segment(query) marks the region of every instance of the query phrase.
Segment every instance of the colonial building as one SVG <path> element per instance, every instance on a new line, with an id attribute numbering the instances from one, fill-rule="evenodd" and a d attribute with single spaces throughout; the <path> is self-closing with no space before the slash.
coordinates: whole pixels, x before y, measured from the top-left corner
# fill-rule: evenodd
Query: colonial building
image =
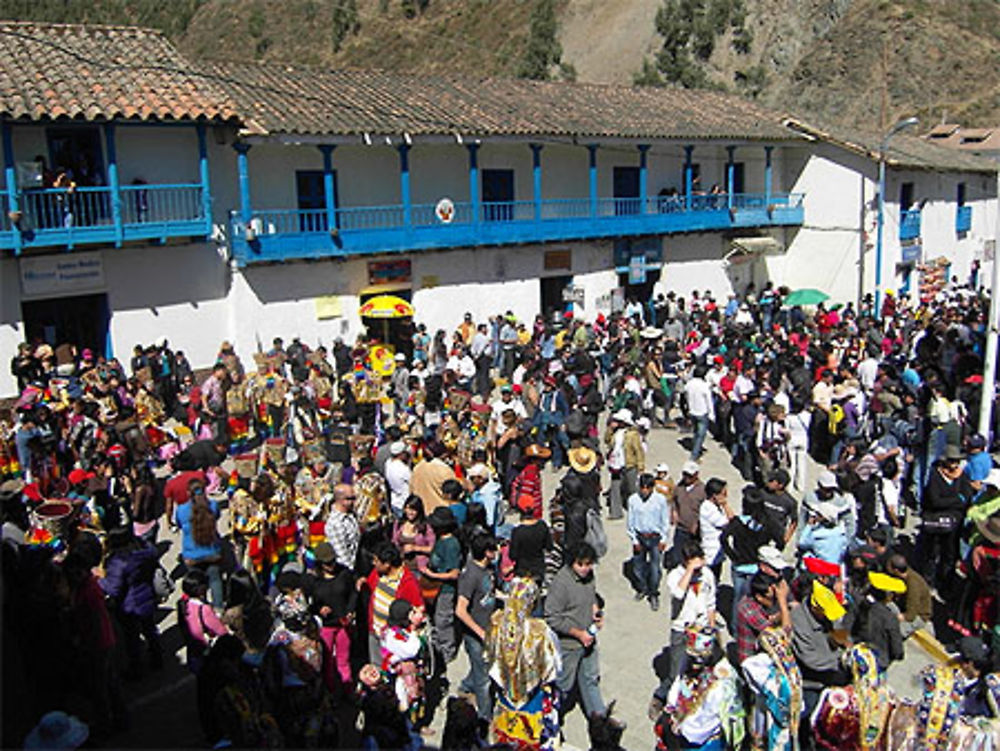
<path id="1" fill-rule="evenodd" d="M 742 293 L 749 282 L 821 287 L 842 301 L 874 288 L 873 215 L 878 153 L 858 134 L 836 134 L 719 93 L 575 84 L 403 76 L 373 71 L 316 71 L 269 65 L 207 63 L 185 59 L 156 32 L 131 28 L 0 23 L 0 116 L 3 128 L 5 212 L 0 213 L 0 351 L 12 353 L 23 339 L 70 340 L 125 357 L 134 344 L 165 336 L 197 366 L 209 364 L 223 338 L 249 353 L 278 336 L 300 335 L 310 345 L 360 333 L 359 305 L 369 296 L 389 290 L 410 300 L 430 328 L 452 326 L 466 310 L 480 318 L 508 310 L 523 318 L 569 306 L 586 316 L 668 289 Z M 996 230 L 996 180 L 991 167 L 977 158 L 899 136 L 890 149 L 882 276 L 884 286 L 903 287 L 920 260 L 944 255 L 963 276 Z M 3 372 L 0 393 L 10 393 L 14 382 Z"/>

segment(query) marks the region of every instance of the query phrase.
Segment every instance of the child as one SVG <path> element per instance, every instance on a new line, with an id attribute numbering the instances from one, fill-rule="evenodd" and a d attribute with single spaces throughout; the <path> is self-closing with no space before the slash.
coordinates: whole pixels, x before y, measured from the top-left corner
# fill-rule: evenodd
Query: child
<path id="1" fill-rule="evenodd" d="M 411 722 L 417 722 L 423 714 L 423 671 L 422 658 L 425 643 L 418 632 L 424 623 L 423 607 L 415 608 L 407 600 L 397 599 L 390 606 L 387 624 L 381 636 L 382 660 L 382 672 L 394 679 L 394 689 L 400 712 L 407 714 Z"/>

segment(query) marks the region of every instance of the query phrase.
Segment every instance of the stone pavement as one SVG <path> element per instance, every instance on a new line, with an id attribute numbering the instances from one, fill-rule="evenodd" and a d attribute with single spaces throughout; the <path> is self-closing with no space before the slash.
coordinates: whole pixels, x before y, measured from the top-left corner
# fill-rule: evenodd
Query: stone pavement
<path id="1" fill-rule="evenodd" d="M 606 600 L 604 628 L 598 637 L 601 663 L 601 687 L 605 702 L 615 701 L 614 715 L 628 723 L 621 745 L 630 751 L 655 748 L 655 740 L 647 713 L 648 704 L 658 680 L 652 668 L 652 661 L 669 641 L 670 613 L 669 598 L 665 596 L 665 575 L 661 583 L 661 608 L 654 613 L 647 602 L 634 600 L 631 588 L 621 572 L 623 562 L 631 556 L 631 547 L 626 534 L 624 521 L 604 521 L 609 540 L 609 551 L 596 570 L 598 590 Z M 709 437 L 700 463 L 702 481 L 717 476 L 729 482 L 729 501 L 738 514 L 741 508 L 741 490 L 745 483 L 730 462 L 727 451 Z M 675 479 L 679 479 L 680 468 L 690 453 L 679 442 L 688 435 L 675 429 L 657 429 L 650 432 L 646 466 L 650 470 L 662 461 L 668 464 Z M 917 645 L 906 642 L 906 659 L 893 665 L 889 672 L 889 683 L 899 694 L 917 696 L 915 676 L 931 660 Z M 578 749 L 589 749 L 586 725 L 580 708 L 574 708 L 566 719 L 564 734 L 568 747 Z M 455 687 L 468 670 L 463 650 L 449 667 L 448 678 Z M 544 474 L 544 494 L 549 498 L 563 473 L 547 468 Z M 806 487 L 812 487 L 820 467 L 810 460 Z M 728 564 L 723 567 L 722 588 L 727 591 L 731 581 Z M 443 713 L 439 713 L 434 726 L 439 732 L 443 724 Z M 788 560 L 793 560 L 791 546 L 786 552 Z"/>
<path id="2" fill-rule="evenodd" d="M 631 554 L 624 521 L 604 521 L 609 540 L 609 552 L 597 569 L 598 589 L 606 599 L 606 624 L 598 639 L 602 668 L 602 692 L 606 701 L 616 700 L 615 716 L 629 723 L 622 744 L 630 751 L 655 747 L 651 724 L 646 715 L 648 702 L 657 682 L 651 663 L 667 642 L 669 633 L 669 600 L 664 598 L 659 612 L 652 612 L 647 602 L 635 602 L 631 588 L 621 574 L 621 565 Z M 150 675 L 137 684 L 129 684 L 124 688 L 133 712 L 133 727 L 110 741 L 115 747 L 150 748 L 200 747 L 203 743 L 196 712 L 194 679 L 180 662 L 181 640 L 173 613 L 174 599 L 160 610 L 168 665 L 163 673 Z M 676 478 L 688 452 L 678 442 L 686 435 L 674 429 L 654 429 L 649 438 L 648 469 L 665 460 Z M 730 502 L 739 511 L 743 481 L 729 462 L 726 451 L 709 438 L 701 464 L 703 481 L 715 475 L 730 482 Z M 916 696 L 915 675 L 930 660 L 918 646 L 907 643 L 905 660 L 891 667 L 888 680 L 896 691 L 905 695 Z M 586 726 L 580 709 L 575 709 L 568 715 L 564 731 L 568 749 L 588 749 Z M 468 669 L 463 649 L 449 667 L 448 676 L 453 692 Z M 169 570 L 175 565 L 180 542 L 175 535 L 161 531 L 161 539 L 172 543 L 162 560 Z M 432 727 L 437 731 L 425 740 L 432 748 L 439 742 L 444 721 L 444 706 L 438 710 Z M 563 473 L 547 469 L 544 474 L 544 492 L 549 496 Z M 729 566 L 723 568 L 722 587 L 729 584 Z M 345 727 L 345 748 L 352 747 L 350 731 Z M 816 477 L 817 466 L 809 466 L 810 486 Z M 220 522 L 220 530 L 229 528 L 225 519 Z"/>

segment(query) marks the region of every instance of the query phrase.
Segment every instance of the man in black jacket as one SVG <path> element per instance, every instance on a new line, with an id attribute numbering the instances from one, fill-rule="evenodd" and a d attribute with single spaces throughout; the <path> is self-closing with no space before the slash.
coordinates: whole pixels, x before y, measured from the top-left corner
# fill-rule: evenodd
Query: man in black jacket
<path id="1" fill-rule="evenodd" d="M 935 585 L 939 592 L 954 591 L 949 585 L 953 582 L 959 551 L 959 541 L 965 515 L 965 510 L 974 493 L 967 477 L 962 471 L 961 454 L 956 447 L 949 445 L 931 472 L 922 496 L 922 522 L 920 534 L 920 548 L 923 552 L 922 557 L 924 577 Z"/>

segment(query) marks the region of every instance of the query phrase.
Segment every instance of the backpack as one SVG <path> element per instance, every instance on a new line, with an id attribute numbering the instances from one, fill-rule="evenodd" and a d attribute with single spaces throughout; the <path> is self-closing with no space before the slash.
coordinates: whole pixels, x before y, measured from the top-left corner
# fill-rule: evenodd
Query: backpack
<path id="1" fill-rule="evenodd" d="M 583 540 L 593 547 L 598 558 L 604 557 L 608 550 L 608 539 L 604 529 L 602 520 L 599 512 L 593 509 L 588 508 L 586 512 L 586 532 Z"/>

